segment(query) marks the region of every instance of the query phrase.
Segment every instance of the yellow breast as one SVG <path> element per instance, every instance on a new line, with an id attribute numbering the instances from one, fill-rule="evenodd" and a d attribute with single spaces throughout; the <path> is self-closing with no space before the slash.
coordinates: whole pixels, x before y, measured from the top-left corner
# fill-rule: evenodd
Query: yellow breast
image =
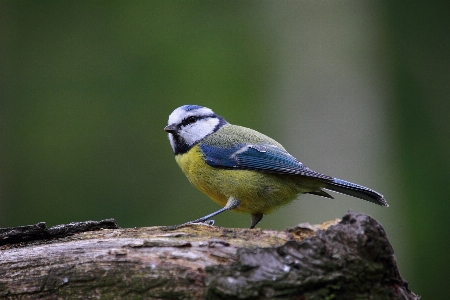
<path id="1" fill-rule="evenodd" d="M 302 188 L 298 183 L 298 177 L 291 175 L 282 175 L 266 173 L 248 170 L 241 170 L 225 169 L 212 167 L 205 163 L 202 152 L 197 144 L 187 152 L 188 153 L 176 155 L 176 160 L 182 170 L 193 185 L 201 191 L 206 194 L 219 205 L 224 206 L 229 198 L 232 197 L 239 199 L 242 204 L 234 211 L 249 213 L 269 213 L 275 209 L 290 202 L 295 199 L 298 194 L 310 191 L 310 188 Z"/>

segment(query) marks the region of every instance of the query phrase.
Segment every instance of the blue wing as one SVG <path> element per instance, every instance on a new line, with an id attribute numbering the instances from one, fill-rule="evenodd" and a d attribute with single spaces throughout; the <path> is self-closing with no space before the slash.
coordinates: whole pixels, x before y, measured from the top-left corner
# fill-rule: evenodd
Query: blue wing
<path id="1" fill-rule="evenodd" d="M 271 144 L 241 144 L 226 148 L 218 146 L 214 146 L 200 143 L 200 147 L 205 156 L 205 160 L 207 164 L 214 167 L 236 169 L 242 169 L 253 170 L 272 173 L 283 174 L 299 175 L 316 178 L 327 181 L 333 180 L 333 178 L 314 171 L 306 167 L 293 156 L 283 149 Z"/>

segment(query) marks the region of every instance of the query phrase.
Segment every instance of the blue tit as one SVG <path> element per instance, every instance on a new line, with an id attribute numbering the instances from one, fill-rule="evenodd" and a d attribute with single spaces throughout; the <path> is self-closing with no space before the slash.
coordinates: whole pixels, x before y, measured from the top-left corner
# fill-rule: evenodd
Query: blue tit
<path id="1" fill-rule="evenodd" d="M 260 222 L 264 215 L 272 212 L 276 209 L 293 201 L 300 194 L 312 194 L 329 198 L 334 198 L 323 189 L 325 189 L 359 198 L 383 206 L 389 206 L 382 195 L 371 189 L 349 182 L 319 173 L 308 168 L 287 152 L 282 145 L 268 136 L 251 129 L 231 124 L 208 108 L 196 105 L 185 105 L 176 109 L 170 114 L 167 125 L 164 129 L 168 134 L 169 141 L 175 155 L 175 159 L 178 164 L 191 183 L 223 208 L 203 217 L 184 224 L 205 222 L 214 216 L 228 210 L 244 213 L 250 213 L 252 229 Z"/>

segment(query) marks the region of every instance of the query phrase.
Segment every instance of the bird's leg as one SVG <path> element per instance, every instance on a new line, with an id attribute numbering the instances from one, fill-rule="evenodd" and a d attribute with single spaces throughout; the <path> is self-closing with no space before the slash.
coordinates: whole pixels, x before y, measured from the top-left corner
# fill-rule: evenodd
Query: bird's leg
<path id="1" fill-rule="evenodd" d="M 251 222 L 250 229 L 252 229 L 262 220 L 263 216 L 263 214 L 261 213 L 255 213 L 257 214 L 252 214 L 251 217 Z"/>
<path id="2" fill-rule="evenodd" d="M 196 223 L 204 223 L 210 219 L 211 218 L 225 211 L 234 209 L 238 207 L 241 203 L 240 200 L 236 199 L 237 198 L 230 197 L 224 207 L 212 213 L 205 216 L 189 222 L 182 224 L 176 227 L 186 226 L 185 225 Z M 212 224 L 210 223 L 211 226 L 214 222 L 212 220 Z"/>

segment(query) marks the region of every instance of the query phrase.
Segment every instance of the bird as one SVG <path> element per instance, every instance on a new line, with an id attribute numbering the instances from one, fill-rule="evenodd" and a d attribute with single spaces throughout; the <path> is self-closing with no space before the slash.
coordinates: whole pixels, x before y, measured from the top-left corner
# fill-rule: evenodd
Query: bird
<path id="1" fill-rule="evenodd" d="M 192 185 L 208 196 L 223 208 L 197 219 L 183 224 L 203 223 L 214 224 L 211 218 L 225 211 L 230 211 L 251 214 L 251 223 L 250 228 L 254 228 L 262 219 L 263 215 L 271 213 L 294 200 L 301 194 L 312 194 L 333 199 L 325 190 L 341 193 L 368 201 L 383 206 L 388 206 L 383 196 L 379 193 L 363 186 L 316 172 L 303 165 L 300 161 L 286 151 L 282 145 L 273 139 L 253 129 L 231 124 L 208 108 L 198 105 L 184 105 L 177 108 L 169 115 L 168 124 L 164 129 L 168 134 L 168 138 L 177 163 Z"/>

